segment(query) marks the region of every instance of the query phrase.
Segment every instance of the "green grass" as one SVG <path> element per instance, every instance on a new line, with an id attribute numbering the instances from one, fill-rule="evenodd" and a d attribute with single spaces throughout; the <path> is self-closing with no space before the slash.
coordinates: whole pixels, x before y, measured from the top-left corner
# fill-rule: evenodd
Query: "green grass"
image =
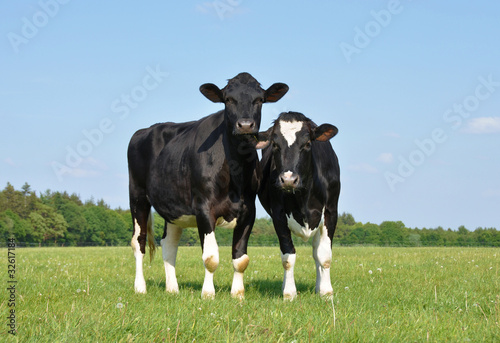
<path id="1" fill-rule="evenodd" d="M 147 295 L 136 295 L 133 290 L 135 267 L 131 248 L 38 248 L 16 249 L 17 283 L 16 304 L 17 336 L 13 337 L 7 333 L 7 249 L 1 249 L 3 274 L 0 341 L 43 342 L 273 342 L 427 342 L 500 342 L 500 248 L 407 248 L 335 247 L 332 266 L 333 301 L 314 295 L 315 271 L 310 248 L 299 247 L 295 274 L 299 296 L 294 302 L 284 302 L 281 295 L 282 270 L 279 249 L 275 247 L 249 247 L 250 264 L 245 274 L 246 297 L 242 302 L 231 298 L 232 267 L 229 247 L 220 247 L 220 264 L 215 276 L 216 300 L 201 300 L 201 293 L 204 273 L 200 247 L 180 247 L 176 268 L 181 293 L 176 296 L 166 294 L 161 248 L 152 264 L 145 263 L 145 276 L 148 288 Z"/>

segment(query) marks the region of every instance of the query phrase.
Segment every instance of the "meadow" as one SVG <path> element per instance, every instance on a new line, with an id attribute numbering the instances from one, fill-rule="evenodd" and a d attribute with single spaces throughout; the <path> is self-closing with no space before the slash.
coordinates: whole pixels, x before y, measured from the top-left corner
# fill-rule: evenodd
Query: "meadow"
<path id="1" fill-rule="evenodd" d="M 135 269 L 131 247 L 87 247 L 83 248 L 16 248 L 15 253 L 16 274 L 15 312 L 17 335 L 8 334 L 9 298 L 7 249 L 1 249 L 3 282 L 0 310 L 2 320 L 0 341 L 39 342 L 371 342 L 500 342 L 500 248 L 416 248 L 334 247 L 332 269 L 333 298 L 321 298 L 314 293 L 315 270 L 310 247 L 298 247 L 295 271 L 298 297 L 294 302 L 283 301 L 281 291 L 283 273 L 278 247 L 249 247 L 250 264 L 245 274 L 246 293 L 243 302 L 231 298 L 232 267 L 229 247 L 220 247 L 220 265 L 215 274 L 216 300 L 201 300 L 201 291 L 204 273 L 200 247 L 180 247 L 177 262 L 177 273 L 180 290 L 178 295 L 166 294 L 161 248 L 152 263 L 144 265 L 148 292 L 144 295 L 135 294 L 133 288 Z"/>

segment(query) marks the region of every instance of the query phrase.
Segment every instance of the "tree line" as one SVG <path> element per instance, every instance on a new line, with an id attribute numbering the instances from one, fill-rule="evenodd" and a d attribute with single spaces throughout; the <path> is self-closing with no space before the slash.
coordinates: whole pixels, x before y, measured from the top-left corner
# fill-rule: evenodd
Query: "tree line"
<path id="1" fill-rule="evenodd" d="M 83 202 L 78 195 L 65 192 L 53 192 L 49 190 L 38 194 L 26 182 L 18 191 L 8 182 L 6 187 L 0 192 L 0 244 L 4 245 L 8 239 L 14 237 L 18 245 L 33 246 L 49 245 L 66 246 L 83 246 L 128 245 L 132 236 L 133 228 L 130 210 L 112 209 L 102 200 L 89 199 Z M 471 232 L 462 225 L 456 230 L 438 228 L 408 228 L 400 221 L 385 221 L 379 224 L 357 222 L 350 213 L 341 213 L 333 243 L 339 245 L 408 246 L 489 246 L 500 247 L 500 232 L 493 228 L 477 228 Z M 257 218 L 249 241 L 249 245 L 279 245 L 271 218 Z M 197 229 L 184 229 L 180 245 L 199 245 L 200 240 Z M 219 245 L 232 245 L 232 229 L 217 228 L 216 234 Z M 155 212 L 154 228 L 156 241 L 159 242 L 163 234 L 164 220 Z M 298 245 L 311 244 L 294 237 L 294 243 Z"/>

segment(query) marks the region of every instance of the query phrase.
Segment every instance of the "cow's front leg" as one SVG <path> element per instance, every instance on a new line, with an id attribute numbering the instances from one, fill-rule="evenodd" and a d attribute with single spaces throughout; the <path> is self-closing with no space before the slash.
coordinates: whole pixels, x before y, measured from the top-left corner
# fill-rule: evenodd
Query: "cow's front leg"
<path id="1" fill-rule="evenodd" d="M 319 229 L 314 236 L 313 241 L 313 254 L 316 264 L 316 284 L 315 291 L 322 296 L 333 296 L 333 290 L 330 275 L 330 270 L 332 258 L 332 242 L 328 232 L 326 225 L 321 225 Z"/>
<path id="2" fill-rule="evenodd" d="M 164 262 L 165 271 L 166 277 L 166 292 L 173 293 L 179 293 L 178 283 L 176 277 L 175 267 L 176 261 L 176 257 L 178 249 L 179 241 L 181 237 L 182 233 L 182 229 L 175 225 L 166 222 L 164 237 L 161 241 L 162 251 L 162 255 Z"/>
<path id="3" fill-rule="evenodd" d="M 213 299 L 215 296 L 215 290 L 213 280 L 213 275 L 219 264 L 219 253 L 214 230 L 215 221 L 210 219 L 203 215 L 197 215 L 197 222 L 203 254 L 202 252 L 202 258 L 205 268 L 205 276 L 202 291 L 202 298 L 209 299 Z"/>
<path id="4" fill-rule="evenodd" d="M 294 267 L 296 259 L 296 254 L 291 235 L 291 233 L 288 227 L 286 219 L 284 217 L 280 219 L 273 219 L 273 223 L 280 243 L 281 257 L 282 263 L 284 270 L 284 274 L 282 288 L 284 300 L 292 300 L 296 298 L 297 292 L 294 277 Z"/>
<path id="5" fill-rule="evenodd" d="M 231 293 L 232 298 L 244 299 L 244 272 L 247 268 L 249 263 L 249 258 L 247 254 L 247 249 L 249 237 L 255 220 L 255 209 L 252 210 L 254 211 L 250 213 L 245 221 L 241 220 L 237 225 L 233 233 L 232 254 L 232 260 L 234 272 Z"/>
<path id="6" fill-rule="evenodd" d="M 284 270 L 284 275 L 282 288 L 284 300 L 292 300 L 296 298 L 297 292 L 294 277 L 294 267 L 296 259 L 296 253 L 283 253 L 282 251 L 281 256 L 282 263 Z"/>

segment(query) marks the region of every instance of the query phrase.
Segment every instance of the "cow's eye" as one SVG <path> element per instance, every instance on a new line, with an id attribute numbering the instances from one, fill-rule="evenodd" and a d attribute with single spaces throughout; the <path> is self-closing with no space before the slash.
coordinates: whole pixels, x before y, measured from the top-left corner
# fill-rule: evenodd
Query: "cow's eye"
<path id="1" fill-rule="evenodd" d="M 310 150 L 311 146 L 311 141 L 306 142 L 303 146 L 303 149 L 306 150 Z"/>
<path id="2" fill-rule="evenodd" d="M 236 100 L 233 98 L 227 98 L 226 100 L 226 104 L 236 104 Z"/>
<path id="3" fill-rule="evenodd" d="M 273 150 L 278 151 L 280 151 L 280 148 L 278 144 L 273 142 L 272 147 L 273 145 Z"/>

